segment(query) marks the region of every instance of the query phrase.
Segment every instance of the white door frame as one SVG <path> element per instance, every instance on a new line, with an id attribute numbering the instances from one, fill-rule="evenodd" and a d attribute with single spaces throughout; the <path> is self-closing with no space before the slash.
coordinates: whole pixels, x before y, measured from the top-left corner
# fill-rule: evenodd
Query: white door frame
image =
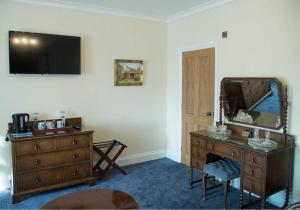
<path id="1" fill-rule="evenodd" d="M 180 136 L 180 137 L 176 139 L 179 141 L 176 145 L 180 145 L 179 151 L 180 151 L 179 157 L 176 158 L 176 161 L 181 162 L 182 152 L 181 148 L 182 146 L 182 63 L 183 53 L 186 52 L 204 49 L 211 48 L 215 48 L 215 69 L 214 76 L 215 74 L 214 81 L 215 85 L 214 86 L 215 89 L 214 94 L 214 123 L 219 120 L 218 119 L 219 98 L 220 90 L 219 84 L 220 82 L 219 78 L 218 53 L 218 47 L 217 42 L 210 42 L 210 43 L 192 46 L 184 48 L 180 48 L 178 52 L 178 56 L 179 84 L 179 94 L 178 103 L 177 105 L 180 111 L 178 114 L 179 114 L 179 120 Z"/>

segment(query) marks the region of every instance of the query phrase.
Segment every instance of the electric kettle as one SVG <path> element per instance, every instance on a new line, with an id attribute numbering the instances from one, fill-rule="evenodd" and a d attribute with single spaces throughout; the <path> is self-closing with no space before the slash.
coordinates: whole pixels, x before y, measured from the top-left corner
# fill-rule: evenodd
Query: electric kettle
<path id="1" fill-rule="evenodd" d="M 27 125 L 29 121 L 29 114 L 25 113 L 20 113 L 16 114 L 13 114 L 12 116 L 13 122 L 13 126 L 15 133 L 22 133 L 27 132 Z"/>

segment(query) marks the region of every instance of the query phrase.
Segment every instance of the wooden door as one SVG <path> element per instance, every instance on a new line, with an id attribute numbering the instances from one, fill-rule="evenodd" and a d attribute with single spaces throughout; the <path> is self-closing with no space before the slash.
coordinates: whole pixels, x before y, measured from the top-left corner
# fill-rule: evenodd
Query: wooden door
<path id="1" fill-rule="evenodd" d="M 183 53 L 182 68 L 182 73 L 183 77 L 182 84 L 182 131 L 182 162 L 189 165 L 190 159 L 190 137 L 189 133 L 192 131 L 197 131 L 203 129 L 207 129 L 211 125 L 213 121 L 214 99 L 214 80 L 215 58 L 215 52 L 214 48 L 192 51 Z"/>

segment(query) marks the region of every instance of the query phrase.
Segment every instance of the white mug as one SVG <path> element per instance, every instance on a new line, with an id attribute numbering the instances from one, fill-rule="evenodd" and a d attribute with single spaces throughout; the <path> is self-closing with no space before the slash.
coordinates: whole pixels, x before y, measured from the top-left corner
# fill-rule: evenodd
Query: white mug
<path id="1" fill-rule="evenodd" d="M 57 128 L 63 128 L 64 126 L 64 122 L 62 121 L 58 121 L 56 122 L 57 124 Z"/>
<path id="2" fill-rule="evenodd" d="M 45 122 L 39 122 L 38 125 L 38 129 L 41 130 L 45 130 L 46 125 Z"/>

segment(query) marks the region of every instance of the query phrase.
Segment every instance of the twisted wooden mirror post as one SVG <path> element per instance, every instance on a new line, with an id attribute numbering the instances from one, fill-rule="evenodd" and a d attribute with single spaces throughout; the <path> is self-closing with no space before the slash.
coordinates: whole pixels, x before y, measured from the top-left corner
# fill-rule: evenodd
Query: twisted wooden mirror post
<path id="1" fill-rule="evenodd" d="M 286 85 L 285 88 L 284 94 L 283 111 L 283 128 L 284 140 L 286 147 L 287 145 L 287 123 L 288 105 L 288 89 Z M 285 202 L 282 208 L 284 208 L 288 206 L 289 202 L 289 196 L 292 190 L 292 185 L 291 181 L 293 180 L 293 171 L 291 170 L 289 174 L 290 178 L 289 176 L 288 183 L 288 187 L 285 194 Z M 294 153 L 292 152 L 288 155 L 290 155 L 290 159 L 293 159 L 294 155 Z M 290 164 L 289 168 L 292 169 L 293 167 L 291 164 L 293 164 L 294 161 L 290 161 Z"/>

